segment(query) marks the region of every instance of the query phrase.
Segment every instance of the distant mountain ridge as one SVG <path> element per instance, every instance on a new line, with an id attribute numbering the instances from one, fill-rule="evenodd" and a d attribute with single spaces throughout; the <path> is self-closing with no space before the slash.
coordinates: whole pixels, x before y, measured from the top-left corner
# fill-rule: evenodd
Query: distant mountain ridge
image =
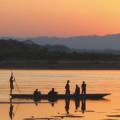
<path id="1" fill-rule="evenodd" d="M 29 40 L 21 41 L 20 41 L 13 39 L 0 39 L 0 60 L 9 59 L 30 59 L 28 58 L 32 59 L 36 59 L 45 58 L 47 56 L 49 59 L 48 55 L 51 54 L 56 53 L 54 54 L 58 53 L 60 54 L 64 52 L 67 53 L 72 53 L 73 51 L 73 50 L 65 46 L 59 45 L 50 45 L 42 46 L 44 45 L 39 45 Z"/>
<path id="2" fill-rule="evenodd" d="M 63 45 L 71 48 L 78 49 L 93 50 L 109 49 L 112 50 L 120 50 L 120 34 L 112 34 L 114 35 L 99 36 L 95 35 L 83 36 L 67 37 L 66 38 L 62 37 L 37 37 L 30 38 L 28 39 L 38 44 L 43 45 Z"/>
<path id="3" fill-rule="evenodd" d="M 22 41 L 26 41 L 27 44 L 31 44 L 35 43 L 43 46 L 50 45 L 54 46 L 59 45 L 65 46 L 69 48 L 81 50 L 95 50 L 93 51 L 98 50 L 96 51 L 103 50 L 116 50 L 120 51 L 120 34 L 112 34 L 110 35 L 101 36 L 95 35 L 81 36 L 65 37 L 50 37 L 46 36 L 36 37 L 28 37 L 24 38 L 12 37 L 8 36 L 10 37 L 0 37 L 0 39 L 8 40 L 9 39 Z"/>

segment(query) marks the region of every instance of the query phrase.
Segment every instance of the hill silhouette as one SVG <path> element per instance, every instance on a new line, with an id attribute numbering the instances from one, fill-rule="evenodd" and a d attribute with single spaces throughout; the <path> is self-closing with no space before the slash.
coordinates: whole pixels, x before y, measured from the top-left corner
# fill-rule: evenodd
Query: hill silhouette
<path id="1" fill-rule="evenodd" d="M 46 56 L 48 60 L 49 59 L 49 55 L 57 54 L 56 53 L 56 52 L 60 54 L 63 52 L 69 53 L 72 50 L 67 47 L 60 45 L 51 45 L 53 46 L 49 45 L 43 46 L 36 44 L 33 42 L 28 40 L 24 41 L 19 41 L 11 39 L 6 40 L 2 39 L 0 41 L 0 60 L 15 59 L 15 60 L 18 59 L 18 60 L 27 59 L 31 60 L 36 59 L 46 59 Z"/>
<path id="2" fill-rule="evenodd" d="M 28 40 L 26 41 L 20 41 L 13 39 L 5 39 L 7 40 L 1 39 L 0 42 L 0 68 L 42 68 L 49 69 L 47 68 L 64 69 L 72 69 L 91 68 L 102 68 L 106 67 L 118 68 L 120 67 L 120 55 L 118 54 L 113 54 L 109 53 L 106 54 L 102 53 L 86 52 L 85 51 L 79 52 L 81 51 L 77 52 L 75 49 L 71 49 L 63 45 L 39 45 L 33 42 Z"/>
<path id="3" fill-rule="evenodd" d="M 96 50 L 110 49 L 115 50 L 120 50 L 120 34 L 110 34 L 112 35 L 107 35 L 103 36 L 95 35 L 81 36 L 65 37 L 66 38 L 62 37 L 46 37 L 48 36 L 43 37 L 29 38 L 33 41 L 38 44 L 43 45 L 50 44 L 48 45 L 53 45 L 57 44 L 60 45 L 64 45 L 71 48 L 77 49 Z"/>

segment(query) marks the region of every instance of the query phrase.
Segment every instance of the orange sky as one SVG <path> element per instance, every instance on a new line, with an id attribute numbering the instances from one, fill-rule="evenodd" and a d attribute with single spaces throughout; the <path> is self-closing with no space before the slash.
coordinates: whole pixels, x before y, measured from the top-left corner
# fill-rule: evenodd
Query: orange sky
<path id="1" fill-rule="evenodd" d="M 116 33 L 120 33 L 120 0 L 0 0 L 0 35 L 20 36 L 24 37 L 25 36 L 46 36 L 44 35 L 53 36 L 69 36 L 95 34 L 102 35 Z"/>

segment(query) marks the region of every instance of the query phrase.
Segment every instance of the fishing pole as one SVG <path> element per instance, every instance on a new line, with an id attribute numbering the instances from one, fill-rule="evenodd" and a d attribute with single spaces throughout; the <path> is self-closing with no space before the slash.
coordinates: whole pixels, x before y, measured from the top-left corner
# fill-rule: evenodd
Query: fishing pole
<path id="1" fill-rule="evenodd" d="M 13 120 L 17 112 L 20 105 L 21 104 L 17 104 L 17 105 L 14 112 L 12 112 L 12 120 Z M 13 105 L 12 103 L 13 103 L 11 99 L 10 101 L 10 105 Z M 13 106 L 13 107 L 14 107 L 15 106 Z"/>
<path id="2" fill-rule="evenodd" d="M 11 75 L 13 75 L 14 81 L 17 89 L 20 94 L 21 92 L 17 83 L 15 78 L 13 74 L 13 72 L 11 72 Z"/>
<path id="3" fill-rule="evenodd" d="M 16 86 L 17 89 L 20 94 L 21 92 L 17 83 L 15 79 L 14 77 L 14 79 Z"/>

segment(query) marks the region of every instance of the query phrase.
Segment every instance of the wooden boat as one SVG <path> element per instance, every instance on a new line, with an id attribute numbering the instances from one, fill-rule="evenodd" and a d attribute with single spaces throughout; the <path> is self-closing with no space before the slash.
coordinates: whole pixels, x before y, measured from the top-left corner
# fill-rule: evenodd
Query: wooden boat
<path id="1" fill-rule="evenodd" d="M 58 94 L 54 96 L 50 96 L 47 94 L 41 94 L 39 97 L 38 95 L 36 99 L 33 94 L 12 94 L 11 97 L 13 99 L 34 99 L 43 100 L 56 99 L 54 100 L 59 99 L 67 99 L 65 98 L 75 99 L 80 98 L 81 99 L 85 98 L 83 99 L 97 100 L 102 99 L 106 96 L 111 94 L 108 93 L 95 93 L 97 94 L 92 94 L 80 95 L 76 97 L 74 94 L 68 95 L 67 96 L 64 94 Z"/>
<path id="2" fill-rule="evenodd" d="M 84 95 L 80 94 L 81 95 L 77 94 L 79 95 L 72 94 L 68 95 L 62 94 L 58 94 L 58 92 L 51 93 L 52 91 L 47 94 L 41 94 L 38 90 L 37 92 L 39 93 L 32 95 L 34 94 L 10 94 L 11 98 L 13 99 L 17 98 L 18 99 L 27 99 L 42 100 L 42 99 L 47 100 L 54 101 L 58 99 L 76 99 L 74 100 L 81 99 L 92 99 L 90 100 L 94 99 L 92 100 L 97 99 L 104 99 L 102 98 L 106 96 L 111 94 L 107 93 L 103 93 L 89 94 Z M 11 77 L 13 78 L 14 81 L 15 77 L 13 75 L 13 73 L 11 73 Z M 17 87 L 18 89 L 18 86 Z"/>

